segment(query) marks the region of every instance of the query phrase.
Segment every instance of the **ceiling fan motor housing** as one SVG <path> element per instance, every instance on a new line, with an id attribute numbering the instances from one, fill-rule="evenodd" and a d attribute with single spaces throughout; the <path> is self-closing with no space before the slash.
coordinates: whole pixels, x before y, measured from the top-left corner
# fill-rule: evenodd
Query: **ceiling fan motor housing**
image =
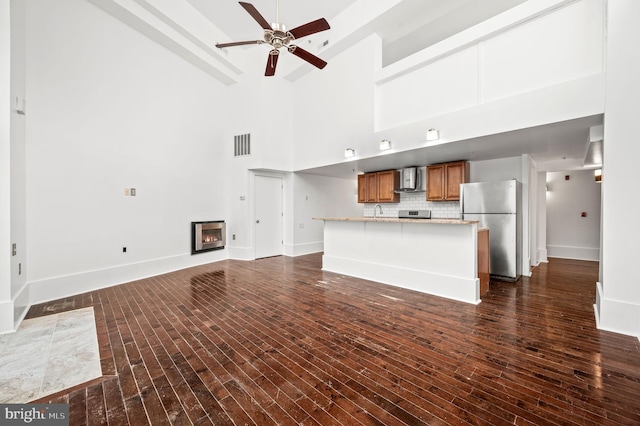
<path id="1" fill-rule="evenodd" d="M 264 38 L 265 42 L 271 45 L 274 49 L 278 49 L 289 44 L 295 38 L 291 33 L 287 32 L 285 25 L 278 23 L 271 23 L 272 30 L 264 30 Z"/>

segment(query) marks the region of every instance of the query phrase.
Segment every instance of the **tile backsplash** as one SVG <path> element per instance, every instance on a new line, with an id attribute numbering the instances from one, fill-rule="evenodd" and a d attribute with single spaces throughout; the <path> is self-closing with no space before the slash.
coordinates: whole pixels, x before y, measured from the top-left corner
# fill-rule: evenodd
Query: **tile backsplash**
<path id="1" fill-rule="evenodd" d="M 419 193 L 400 193 L 400 203 L 380 203 L 383 211 L 381 215 L 378 211 L 378 216 L 387 217 L 398 217 L 398 210 L 431 210 L 431 218 L 453 218 L 458 219 L 460 216 L 459 205 L 459 201 L 435 202 L 426 201 L 426 196 L 424 192 Z M 374 207 L 376 203 L 365 203 L 363 216 L 373 216 Z"/>

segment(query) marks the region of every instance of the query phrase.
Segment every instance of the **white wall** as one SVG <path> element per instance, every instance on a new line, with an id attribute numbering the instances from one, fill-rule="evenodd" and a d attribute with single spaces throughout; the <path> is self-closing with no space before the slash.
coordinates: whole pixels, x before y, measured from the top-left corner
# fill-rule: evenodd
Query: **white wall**
<path id="1" fill-rule="evenodd" d="M 294 108 L 294 162 L 296 170 L 301 170 L 319 165 L 336 163 L 344 161 L 344 150 L 349 147 L 354 148 L 359 155 L 367 156 L 367 147 L 371 146 L 369 155 L 377 154 L 380 150 L 372 143 L 373 133 L 374 95 L 373 80 L 374 72 L 380 67 L 381 45 L 379 37 L 371 36 L 331 60 L 321 73 L 310 73 L 296 81 L 293 99 Z"/>
<path id="2" fill-rule="evenodd" d="M 11 295 L 14 306 L 13 318 L 15 327 L 26 314 L 29 306 L 29 290 L 27 284 L 28 263 L 27 254 L 26 169 L 25 123 L 26 116 L 18 113 L 15 104 L 16 98 L 22 99 L 21 104 L 25 105 L 25 84 L 26 50 L 26 9 L 23 1 L 11 0 L 11 95 L 10 99 L 14 101 L 14 106 L 11 112 L 11 242 L 17 246 L 16 255 L 12 256 L 11 271 Z"/>
<path id="3" fill-rule="evenodd" d="M 431 127 L 439 129 L 442 143 L 458 141 L 598 114 L 604 112 L 604 78 L 602 36 L 604 19 L 603 0 L 583 0 L 574 2 L 526 2 L 497 16 L 384 68 L 375 75 L 376 95 L 375 125 L 377 137 L 394 140 L 394 149 L 406 150 L 424 146 L 424 132 Z"/>
<path id="4" fill-rule="evenodd" d="M 222 138 L 223 146 L 232 148 L 234 135 L 251 134 L 251 155 L 244 157 L 233 157 L 233 151 L 223 157 L 223 161 L 228 165 L 228 173 L 224 181 L 224 186 L 228 187 L 230 195 L 229 203 L 228 228 L 230 235 L 236 234 L 236 240 L 229 240 L 229 253 L 232 258 L 249 260 L 254 258 L 253 183 L 253 171 L 263 170 L 281 172 L 279 176 L 285 177 L 286 173 L 292 170 L 293 158 L 293 106 L 291 100 L 293 96 L 293 83 L 277 78 L 267 78 L 263 77 L 267 54 L 266 49 L 256 46 L 248 57 L 251 62 L 251 73 L 240 76 L 240 83 L 228 88 L 228 94 L 225 98 L 224 107 L 227 113 L 224 125 L 215 130 Z M 280 65 L 287 60 L 298 60 L 292 55 L 284 53 L 277 63 Z M 291 231 L 290 215 L 285 215 L 285 230 Z M 285 185 L 285 200 L 290 186 Z M 291 237 L 285 233 L 285 241 Z"/>
<path id="5" fill-rule="evenodd" d="M 636 210 L 633 206 L 634 184 L 637 180 L 637 162 L 640 157 L 640 147 L 637 143 L 637 101 L 640 97 L 640 57 L 637 53 L 637 47 L 640 43 L 640 27 L 637 20 L 640 15 L 640 3 L 636 0 L 616 0 L 607 2 L 608 10 L 606 99 L 604 129 L 604 159 L 602 199 L 603 205 L 602 281 L 598 287 L 598 305 L 596 310 L 600 328 L 640 337 L 640 288 L 636 274 L 638 259 L 638 250 L 632 248 L 640 239 L 640 228 L 635 225 L 637 217 Z"/>
<path id="6" fill-rule="evenodd" d="M 547 212 L 546 178 L 547 180 L 546 172 L 539 172 L 538 175 L 537 194 L 538 198 L 537 207 L 537 227 L 536 232 L 537 234 L 536 239 L 537 243 L 536 254 L 537 263 L 545 262 L 544 263 L 548 262 L 546 233 L 547 225 L 547 217 L 546 210 Z"/>
<path id="7" fill-rule="evenodd" d="M 423 119 L 471 107 L 478 104 L 479 84 L 478 46 L 474 46 L 452 54 L 410 73 L 376 86 L 377 103 L 376 128 L 380 130 L 410 123 Z"/>
<path id="8" fill-rule="evenodd" d="M 294 238 L 291 246 L 285 246 L 285 252 L 290 255 L 297 255 L 323 251 L 323 221 L 312 219 L 323 217 L 352 217 L 361 215 L 361 207 L 357 202 L 357 182 L 353 179 L 347 179 L 302 173 L 294 173 L 293 178 L 293 230 Z"/>
<path id="9" fill-rule="evenodd" d="M 0 2 L 0 99 L 4 100 L 0 105 L 0 245 L 5 248 L 0 252 L 0 333 L 9 331 L 13 329 L 13 309 L 11 285 L 12 272 L 11 263 L 11 206 L 10 202 L 11 186 L 11 110 L 10 106 L 11 92 L 11 43 L 10 2 Z"/>
<path id="10" fill-rule="evenodd" d="M 433 58 L 411 72 L 387 78 L 377 86 L 377 129 L 387 129 L 432 117 L 529 92 L 600 73 L 603 69 L 603 0 L 582 0 L 550 13 L 539 16 L 533 14 L 531 19 L 512 27 L 495 24 L 494 33 L 489 35 L 479 34 L 477 39 L 464 39 L 462 34 L 443 41 L 440 45 L 450 44 L 452 51 L 442 54 L 437 45 L 425 50 L 424 56 L 430 50 L 435 51 Z M 531 6 L 525 4 L 511 11 L 525 10 Z M 411 57 L 403 62 L 411 63 Z M 477 28 L 490 25 L 485 23 Z M 457 38 L 462 40 L 456 45 Z"/>
<path id="11" fill-rule="evenodd" d="M 209 76 L 91 4 L 83 1 L 62 0 L 54 2 L 27 1 L 27 96 L 29 100 L 27 144 L 27 238 L 32 302 L 37 302 L 227 257 L 226 249 L 190 257 L 190 221 L 227 219 L 228 192 L 226 183 L 230 146 L 223 145 L 221 134 L 227 118 L 226 89 Z M 124 196 L 124 188 L 136 187 L 137 197 Z"/>
<path id="12" fill-rule="evenodd" d="M 547 185 L 549 189 L 546 199 L 547 211 L 546 226 L 547 230 L 546 236 L 548 256 L 553 257 L 597 261 L 599 260 L 601 195 L 601 184 L 595 182 L 593 171 L 589 170 L 547 172 Z M 581 217 L 582 212 L 587 213 L 586 217 Z M 569 180 L 565 180 L 565 176 L 569 176 Z"/>
<path id="13" fill-rule="evenodd" d="M 470 182 L 487 182 L 514 179 L 522 182 L 522 166 L 521 157 L 509 157 L 500 159 L 481 161 L 474 161 L 470 162 Z"/>
<path id="14" fill-rule="evenodd" d="M 15 330 L 26 313 L 29 303 L 29 292 L 26 279 L 27 264 L 25 178 L 25 117 L 17 111 L 16 97 L 21 100 L 20 105 L 25 98 L 25 7 L 24 2 L 14 1 L 3 2 L 0 10 L 0 98 L 5 100 L 0 107 L 0 240 L 4 248 L 0 262 L 0 333 Z M 13 244 L 16 244 L 16 255 L 12 253 Z"/>
<path id="15" fill-rule="evenodd" d="M 550 86 L 574 79 L 602 72 L 603 68 L 603 18 L 604 6 L 602 0 L 581 0 L 518 26 L 505 33 L 480 43 L 481 81 L 481 99 L 486 102 L 545 87 Z"/>

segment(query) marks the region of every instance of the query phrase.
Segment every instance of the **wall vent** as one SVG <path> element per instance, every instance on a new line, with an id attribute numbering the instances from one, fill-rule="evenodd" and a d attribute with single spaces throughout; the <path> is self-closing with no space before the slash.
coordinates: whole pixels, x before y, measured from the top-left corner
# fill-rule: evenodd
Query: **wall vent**
<path id="1" fill-rule="evenodd" d="M 247 134 L 239 135 L 234 136 L 234 157 L 246 156 L 251 154 L 251 141 L 250 135 L 248 132 Z"/>

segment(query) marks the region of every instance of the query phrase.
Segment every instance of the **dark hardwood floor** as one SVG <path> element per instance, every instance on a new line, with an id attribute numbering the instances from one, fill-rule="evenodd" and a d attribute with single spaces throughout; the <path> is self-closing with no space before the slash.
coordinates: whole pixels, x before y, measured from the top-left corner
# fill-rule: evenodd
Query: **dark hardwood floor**
<path id="1" fill-rule="evenodd" d="M 294 258 L 278 257 L 252 261 L 222 261 L 31 307 L 29 318 L 93 305 L 95 309 L 104 377 L 38 402 L 70 403 L 71 425 L 96 424 L 215 424 L 418 425 L 460 424 L 495 425 L 640 425 L 640 346 L 636 338 L 596 330 L 593 307 L 598 263 L 552 259 L 515 284 L 493 282 L 482 303 L 476 306 L 322 271 L 320 254 Z"/>

